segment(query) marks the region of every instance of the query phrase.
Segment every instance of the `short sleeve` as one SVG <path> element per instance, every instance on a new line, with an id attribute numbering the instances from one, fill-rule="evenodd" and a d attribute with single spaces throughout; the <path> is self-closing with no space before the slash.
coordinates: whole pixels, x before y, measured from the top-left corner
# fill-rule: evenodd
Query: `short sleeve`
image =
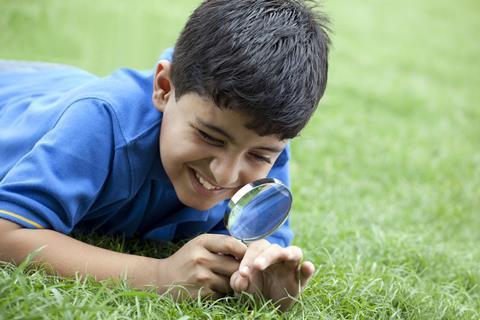
<path id="1" fill-rule="evenodd" d="M 52 128 L 35 144 L 33 148 L 20 159 L 15 164 L 0 181 L 0 218 L 8 219 L 27 228 L 44 228 L 53 229 L 63 233 L 69 233 L 88 211 L 101 191 L 103 185 L 109 173 L 109 167 L 112 160 L 114 148 L 113 130 L 114 124 L 113 117 L 106 103 L 97 99 L 84 99 L 75 102 L 68 107 Z"/>

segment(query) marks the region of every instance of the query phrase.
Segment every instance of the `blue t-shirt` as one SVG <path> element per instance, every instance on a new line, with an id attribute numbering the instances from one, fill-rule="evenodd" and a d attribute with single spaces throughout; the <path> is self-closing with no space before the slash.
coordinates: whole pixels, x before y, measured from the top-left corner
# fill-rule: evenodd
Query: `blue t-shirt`
<path id="1" fill-rule="evenodd" d="M 11 220 L 26 228 L 49 228 L 68 235 L 73 231 L 119 233 L 132 237 L 160 240 L 173 240 L 193 237 L 204 232 L 229 234 L 222 222 L 227 202 L 223 202 L 204 212 L 187 207 L 180 202 L 161 164 L 158 143 L 162 114 L 154 108 L 151 100 L 153 83 L 153 71 L 141 72 L 123 68 L 106 77 L 102 78 L 72 67 L 43 70 L 36 72 L 4 71 L 0 72 L 0 218 Z M 289 151 L 288 146 L 276 161 L 269 175 L 289 184 Z M 287 223 L 267 240 L 285 246 L 289 244 L 293 235 Z"/>

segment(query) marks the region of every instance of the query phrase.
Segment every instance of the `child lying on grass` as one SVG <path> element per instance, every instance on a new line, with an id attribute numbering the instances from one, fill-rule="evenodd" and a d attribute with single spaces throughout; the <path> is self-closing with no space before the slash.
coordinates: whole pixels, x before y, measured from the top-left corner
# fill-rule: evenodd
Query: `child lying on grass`
<path id="1" fill-rule="evenodd" d="M 276 302 L 284 310 L 289 308 L 314 272 L 312 262 L 302 262 L 302 249 L 290 245 L 292 235 L 288 223 L 267 239 L 246 245 L 228 235 L 222 220 L 226 202 L 241 186 L 268 175 L 289 183 L 289 139 L 294 138 L 307 123 L 324 92 L 327 79 L 329 38 L 326 31 L 325 18 L 299 0 L 210 0 L 202 3 L 190 17 L 173 50 L 166 52 L 154 70 L 146 73 L 122 68 L 104 79 L 69 66 L 40 66 L 2 62 L 0 75 L 0 260 L 18 264 L 34 250 L 43 247 L 35 257 L 35 262 L 49 265 L 55 273 L 65 276 L 88 273 L 99 279 L 126 277 L 130 284 L 138 288 L 154 285 L 162 293 L 177 283 L 186 288 L 190 296 L 205 295 L 219 297 L 232 292 L 247 292 L 261 295 Z M 194 238 L 168 258 L 158 259 L 115 252 L 89 245 L 68 236 L 73 231 L 112 233 L 148 239 L 171 240 Z M 172 294 L 180 294 L 180 289 L 173 289 Z"/>

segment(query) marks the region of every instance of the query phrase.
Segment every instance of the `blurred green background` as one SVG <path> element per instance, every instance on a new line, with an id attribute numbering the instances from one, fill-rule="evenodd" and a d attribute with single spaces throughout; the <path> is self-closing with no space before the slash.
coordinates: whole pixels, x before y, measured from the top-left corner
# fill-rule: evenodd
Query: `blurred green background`
<path id="1" fill-rule="evenodd" d="M 176 39 L 188 16 L 200 2 L 191 0 L 170 1 L 143 0 L 138 2 L 105 0 L 93 1 L 68 0 L 64 1 L 47 0 L 43 1 L 29 0 L 0 0 L 0 26 L 2 31 L 0 35 L 0 58 L 48 61 L 72 64 L 103 75 L 119 67 L 127 67 L 144 69 L 152 67 L 163 49 L 174 45 Z"/>
<path id="2" fill-rule="evenodd" d="M 300 137 L 293 141 L 292 181 L 295 198 L 292 224 L 297 236 L 295 242 L 317 266 L 317 272 L 299 305 L 286 317 L 368 319 L 480 319 L 480 82 L 480 2 L 476 0 L 428 0 L 422 1 L 340 0 L 323 2 L 323 8 L 330 15 L 333 29 L 329 85 L 318 111 Z M 93 2 L 76 0 L 0 0 L 0 58 L 36 60 L 69 63 L 104 76 L 119 67 L 151 68 L 164 48 L 172 46 L 188 16 L 199 1 L 128 1 L 98 0 Z M 172 317 L 193 314 L 200 317 L 276 317 L 263 309 L 253 313 L 225 306 L 218 309 L 168 309 Z M 25 312 L 27 300 L 10 309 L 11 315 Z M 118 306 L 124 314 L 130 314 L 135 308 L 128 301 Z M 155 300 L 143 297 L 143 303 L 151 308 Z M 13 276 L 9 270 L 3 280 Z M 77 307 L 72 297 L 69 305 Z M 12 294 L 9 301 L 19 298 Z"/>

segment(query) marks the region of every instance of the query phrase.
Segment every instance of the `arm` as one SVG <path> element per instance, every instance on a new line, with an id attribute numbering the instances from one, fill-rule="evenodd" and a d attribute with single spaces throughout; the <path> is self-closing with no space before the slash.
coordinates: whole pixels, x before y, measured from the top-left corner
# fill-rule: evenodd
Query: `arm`
<path id="1" fill-rule="evenodd" d="M 164 260 L 119 253 L 89 245 L 60 233 L 52 230 L 42 229 L 27 229 L 7 220 L 0 218 L 0 260 L 13 263 L 19 265 L 31 252 L 43 247 L 34 258 L 33 262 L 35 265 L 46 264 L 50 272 L 63 276 L 74 276 L 77 272 L 81 275 L 92 275 L 98 280 L 113 278 L 119 279 L 124 276 L 133 287 L 142 288 L 149 285 L 160 285 L 167 282 L 166 276 L 159 271 L 163 269 Z"/>
<path id="2" fill-rule="evenodd" d="M 33 258 L 34 265 L 46 265 L 49 272 L 63 276 L 73 276 L 77 274 L 94 276 L 97 280 L 125 278 L 130 285 L 136 288 L 143 289 L 149 286 L 155 287 L 160 294 L 169 291 L 174 297 L 183 297 L 185 292 L 190 297 L 211 295 L 218 298 L 231 291 L 229 284 L 229 278 L 239 267 L 239 261 L 243 256 L 247 247 L 239 241 L 231 237 L 220 235 L 202 235 L 190 241 L 169 258 L 159 259 L 120 253 L 92 246 L 52 230 L 42 229 L 24 229 L 15 223 L 0 218 L 0 261 L 12 262 L 18 265 L 31 253 L 37 249 L 42 248 Z M 178 288 L 171 290 L 171 286 L 177 284 L 187 287 L 187 293 Z"/>
<path id="3" fill-rule="evenodd" d="M 148 258 L 117 253 L 85 244 L 63 234 L 69 233 L 93 206 L 103 187 L 109 173 L 111 160 L 114 156 L 114 135 L 116 123 L 112 112 L 108 105 L 99 99 L 80 99 L 71 103 L 67 101 L 60 116 L 54 120 L 36 115 L 36 122 L 52 121 L 51 128 L 44 132 L 35 132 L 33 119 L 18 130 L 30 133 L 32 147 L 12 145 L 9 141 L 1 141 L 0 148 L 7 146 L 17 157 L 5 176 L 0 178 L 0 259 L 18 264 L 32 252 L 43 247 L 35 258 L 34 262 L 48 264 L 52 272 L 66 276 L 74 275 L 77 271 L 81 274 L 91 274 L 100 280 L 110 277 L 117 278 L 125 274 L 133 285 L 140 287 L 157 282 L 155 268 L 159 268 L 159 262 Z M 8 127 L 0 129 L 0 134 L 13 129 Z M 28 119 L 35 118 L 30 114 Z M 7 132 L 7 137 L 13 133 Z"/>

